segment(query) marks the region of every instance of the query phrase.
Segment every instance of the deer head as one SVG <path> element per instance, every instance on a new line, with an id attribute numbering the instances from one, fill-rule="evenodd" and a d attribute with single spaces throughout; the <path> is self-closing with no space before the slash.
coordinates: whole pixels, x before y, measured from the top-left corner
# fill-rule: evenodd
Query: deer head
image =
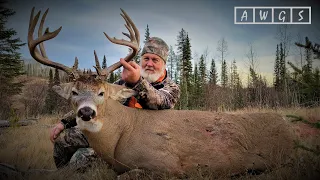
<path id="1" fill-rule="evenodd" d="M 96 121 L 101 113 L 97 110 L 104 110 L 105 102 L 111 99 L 119 101 L 123 100 L 135 94 L 134 90 L 127 89 L 122 86 L 107 83 L 106 80 L 109 74 L 122 66 L 120 62 L 118 62 L 108 67 L 102 69 L 95 51 L 94 52 L 96 66 L 94 66 L 96 73 L 85 73 L 78 70 L 78 60 L 76 56 L 73 68 L 71 68 L 51 60 L 47 57 L 43 42 L 47 40 L 55 38 L 59 33 L 61 31 L 62 27 L 52 32 L 50 32 L 48 27 L 43 34 L 42 32 L 45 19 L 49 9 L 46 10 L 41 20 L 38 32 L 38 38 L 34 39 L 33 36 L 36 24 L 37 24 L 41 11 L 38 12 L 34 18 L 34 9 L 33 7 L 30 18 L 28 37 L 28 46 L 32 57 L 38 62 L 51 67 L 59 69 L 67 73 L 71 80 L 71 82 L 52 87 L 59 95 L 67 99 L 70 99 L 73 106 L 73 108 L 77 115 L 77 123 L 82 123 L 84 127 L 91 131 L 98 131 L 101 127 L 101 122 Z M 129 16 L 121 8 L 122 14 L 121 15 L 126 22 L 125 26 L 128 30 L 130 34 L 122 32 L 122 33 L 130 39 L 130 41 L 115 39 L 117 38 L 111 38 L 105 33 L 103 34 L 113 43 L 128 46 L 133 50 L 124 58 L 127 62 L 132 60 L 133 57 L 138 53 L 140 38 L 139 32 Z M 40 50 L 37 47 L 39 44 Z"/>

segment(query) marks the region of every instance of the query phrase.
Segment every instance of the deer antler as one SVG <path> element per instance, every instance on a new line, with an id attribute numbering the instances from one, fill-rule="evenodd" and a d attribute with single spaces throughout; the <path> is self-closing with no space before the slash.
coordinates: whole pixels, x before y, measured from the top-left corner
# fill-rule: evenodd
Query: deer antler
<path id="1" fill-rule="evenodd" d="M 138 30 L 135 25 L 131 19 L 124 10 L 120 8 L 123 14 L 120 14 L 124 19 L 126 22 L 125 26 L 128 30 L 130 34 L 131 35 L 128 34 L 123 32 L 123 35 L 127 36 L 131 41 L 127 41 L 123 39 L 120 40 L 115 38 L 111 38 L 104 32 L 105 35 L 111 42 L 116 44 L 128 46 L 132 48 L 132 52 L 129 54 L 124 58 L 127 62 L 137 55 L 140 44 L 140 35 Z M 101 75 L 107 75 L 114 71 L 122 66 L 120 62 L 118 62 L 101 71 Z"/>
<path id="2" fill-rule="evenodd" d="M 41 11 L 38 12 L 35 17 L 33 16 L 35 7 L 34 9 L 34 6 L 31 13 L 29 24 L 28 37 L 28 46 L 32 57 L 37 61 L 42 64 L 55 68 L 65 71 L 69 76 L 73 76 L 76 80 L 79 76 L 77 72 L 77 66 L 78 62 L 76 57 L 74 68 L 70 68 L 62 64 L 55 62 L 52 61 L 47 57 L 43 42 L 54 38 L 58 35 L 62 28 L 62 26 L 58 29 L 52 32 L 49 32 L 49 28 L 46 28 L 45 32 L 42 36 L 43 25 L 47 14 L 49 9 L 46 10 L 41 20 L 38 32 L 38 37 L 37 39 L 33 39 L 33 34 L 40 15 Z M 37 47 L 38 44 L 40 47 L 40 53 Z"/>

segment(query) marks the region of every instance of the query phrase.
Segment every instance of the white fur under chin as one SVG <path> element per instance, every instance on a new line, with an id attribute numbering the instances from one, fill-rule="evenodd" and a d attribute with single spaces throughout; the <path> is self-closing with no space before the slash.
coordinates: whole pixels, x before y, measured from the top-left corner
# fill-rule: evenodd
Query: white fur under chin
<path id="1" fill-rule="evenodd" d="M 88 121 L 83 121 L 80 117 L 76 117 L 77 127 L 81 130 L 86 130 L 90 132 L 99 132 L 101 129 L 103 124 L 100 122 L 92 122 L 92 120 Z"/>

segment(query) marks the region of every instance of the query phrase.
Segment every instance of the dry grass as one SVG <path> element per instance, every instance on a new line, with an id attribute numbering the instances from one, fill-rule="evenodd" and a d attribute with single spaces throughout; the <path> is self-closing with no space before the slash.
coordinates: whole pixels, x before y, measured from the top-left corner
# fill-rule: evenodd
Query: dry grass
<path id="1" fill-rule="evenodd" d="M 49 140 L 49 134 L 50 126 L 56 123 L 59 118 L 55 117 L 42 117 L 36 125 L 24 127 L 16 127 L 4 129 L 0 129 L 0 163 L 5 163 L 13 165 L 22 171 L 28 171 L 28 169 L 56 169 L 54 163 L 52 155 L 53 153 L 53 145 Z M 315 179 L 320 177 L 320 156 L 297 147 L 296 156 L 291 163 L 283 165 L 282 168 L 270 170 L 259 175 L 246 174 L 229 177 L 223 175 L 219 175 L 204 168 L 200 168 L 189 173 L 188 179 L 242 179 L 259 179 L 263 180 L 268 179 Z M 12 175 L 8 179 L 43 179 L 45 176 L 45 179 L 116 179 L 117 175 L 107 165 L 102 162 L 97 162 L 84 173 L 77 172 L 69 167 L 58 171 L 43 173 L 42 174 L 36 173 Z M 319 139 L 320 130 L 313 128 L 308 125 L 301 122 L 297 122 L 293 124 L 301 138 L 300 142 L 307 147 L 320 151 L 320 137 Z M 312 122 L 320 121 L 320 108 L 310 109 L 294 109 L 278 109 L 277 112 L 286 115 L 299 115 Z M 158 174 L 151 172 L 137 174 L 139 175 L 130 175 L 136 179 L 179 179 L 166 174 Z M 231 113 L 262 112 L 269 112 L 275 110 L 261 109 L 249 109 Z M 0 179 L 3 177 L 0 170 Z"/>

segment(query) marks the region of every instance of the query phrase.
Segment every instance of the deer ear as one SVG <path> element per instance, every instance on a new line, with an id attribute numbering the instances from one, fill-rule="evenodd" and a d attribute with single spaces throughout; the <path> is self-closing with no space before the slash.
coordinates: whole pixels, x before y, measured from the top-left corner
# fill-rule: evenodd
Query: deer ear
<path id="1" fill-rule="evenodd" d="M 137 94 L 137 92 L 135 90 L 129 89 L 123 86 L 115 84 L 108 84 L 110 85 L 109 88 L 109 94 L 110 98 L 120 102 L 122 103 L 128 98 Z"/>
<path id="2" fill-rule="evenodd" d="M 74 83 L 72 82 L 70 83 L 66 83 L 59 85 L 55 85 L 52 87 L 54 91 L 62 97 L 66 99 L 69 99 L 71 94 L 72 88 L 74 85 Z"/>

